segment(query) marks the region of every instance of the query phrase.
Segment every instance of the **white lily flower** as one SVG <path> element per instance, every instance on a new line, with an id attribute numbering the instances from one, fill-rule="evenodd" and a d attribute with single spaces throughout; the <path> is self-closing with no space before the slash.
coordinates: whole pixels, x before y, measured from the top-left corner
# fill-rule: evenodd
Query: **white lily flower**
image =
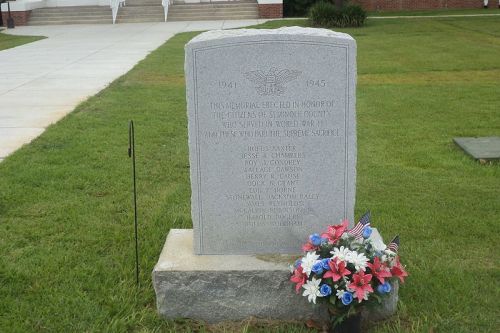
<path id="1" fill-rule="evenodd" d="M 322 295 L 320 291 L 319 284 L 321 283 L 321 279 L 312 278 L 312 279 L 302 286 L 304 289 L 303 296 L 307 296 L 308 297 L 308 301 L 313 303 L 316 304 L 316 298 L 318 297 L 322 297 Z"/>
<path id="2" fill-rule="evenodd" d="M 332 258 L 336 258 L 341 261 L 346 261 L 346 259 L 349 255 L 352 252 L 349 250 L 350 249 L 343 246 L 339 247 L 341 248 L 334 248 L 330 253 L 333 255 Z"/>
<path id="3" fill-rule="evenodd" d="M 346 258 L 347 261 L 351 263 L 355 266 L 356 271 L 362 270 L 365 271 L 365 269 L 369 260 L 368 259 L 364 254 L 365 253 L 359 253 L 355 251 L 351 251 L 350 255 Z"/>
<path id="4" fill-rule="evenodd" d="M 312 268 L 315 263 L 318 262 L 318 258 L 321 256 L 314 253 L 316 252 L 308 252 L 305 257 L 302 258 L 301 263 L 302 268 L 304 273 L 309 277 Z"/>

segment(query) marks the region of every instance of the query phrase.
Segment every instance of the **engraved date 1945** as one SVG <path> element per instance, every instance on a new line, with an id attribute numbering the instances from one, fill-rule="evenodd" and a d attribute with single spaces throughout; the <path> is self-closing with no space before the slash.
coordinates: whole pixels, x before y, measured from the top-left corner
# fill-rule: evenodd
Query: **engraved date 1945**
<path id="1" fill-rule="evenodd" d="M 319 80 L 307 80 L 306 82 L 306 86 L 309 87 L 326 87 L 327 83 L 326 84 L 326 80 L 321 80 L 317 79 Z"/>

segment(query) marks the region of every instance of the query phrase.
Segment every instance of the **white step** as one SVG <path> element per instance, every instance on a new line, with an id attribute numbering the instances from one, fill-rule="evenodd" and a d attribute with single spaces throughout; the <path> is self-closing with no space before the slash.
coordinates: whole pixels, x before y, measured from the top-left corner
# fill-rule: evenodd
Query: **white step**
<path id="1" fill-rule="evenodd" d="M 111 11 L 107 12 L 97 13 L 78 13 L 64 14 L 60 14 L 54 13 L 50 15 L 43 15 L 36 13 L 38 14 L 31 15 L 30 19 L 42 19 L 61 18 L 74 19 L 101 16 L 111 16 Z"/>
<path id="2" fill-rule="evenodd" d="M 234 17 L 247 16 L 251 18 L 256 18 L 257 15 L 258 17 L 258 13 L 251 11 L 237 11 L 239 12 L 234 12 L 229 15 L 226 13 L 214 13 L 210 15 L 197 14 L 193 13 L 168 13 L 168 17 L 171 18 L 176 18 L 193 17 L 200 18 L 207 17 L 207 19 L 209 19 L 215 17 L 223 17 L 223 19 L 230 19 Z"/>
<path id="3" fill-rule="evenodd" d="M 110 10 L 110 6 L 69 6 L 65 7 L 57 7 L 41 8 L 35 9 L 31 12 L 49 13 L 54 12 L 87 12 L 102 11 L 106 11 Z"/>
<path id="4" fill-rule="evenodd" d="M 229 17 L 225 16 L 199 17 L 176 17 L 172 18 L 169 16 L 167 21 L 171 22 L 180 21 L 193 21 L 222 20 L 248 20 L 257 18 L 253 15 L 240 15 L 242 16 L 237 16 Z"/>
<path id="5" fill-rule="evenodd" d="M 259 17 L 258 7 L 256 1 L 245 1 L 243 2 L 221 2 L 211 3 L 189 4 L 178 4 L 176 3 L 169 8 L 168 21 L 174 21 L 223 20 L 248 19 L 254 19 Z"/>
<path id="6" fill-rule="evenodd" d="M 111 24 L 113 19 L 109 18 L 105 20 L 103 19 L 99 19 L 93 20 L 95 19 L 89 20 L 91 19 L 79 20 L 55 20 L 57 21 L 52 20 L 48 20 L 36 22 L 34 23 L 30 22 L 29 21 L 27 25 L 61 25 L 82 24 Z"/>

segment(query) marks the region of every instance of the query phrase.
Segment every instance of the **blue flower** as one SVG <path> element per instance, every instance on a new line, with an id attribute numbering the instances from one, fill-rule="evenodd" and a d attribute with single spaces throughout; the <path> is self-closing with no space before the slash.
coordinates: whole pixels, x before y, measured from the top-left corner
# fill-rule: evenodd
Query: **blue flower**
<path id="1" fill-rule="evenodd" d="M 320 292 L 324 297 L 329 296 L 332 292 L 332 291 L 331 287 L 327 284 L 323 284 L 320 288 Z"/>
<path id="2" fill-rule="evenodd" d="M 368 226 L 366 226 L 363 230 L 362 236 L 366 239 L 369 238 L 372 232 L 372 228 Z"/>
<path id="3" fill-rule="evenodd" d="M 317 234 L 314 234 L 310 235 L 309 239 L 311 243 L 315 246 L 317 246 L 321 245 L 322 240 L 319 234 L 315 233 Z"/>
<path id="4" fill-rule="evenodd" d="M 385 293 L 389 293 L 391 290 L 391 286 L 389 282 L 385 282 L 385 283 L 380 285 L 377 287 L 377 291 L 381 294 Z"/>
<path id="5" fill-rule="evenodd" d="M 294 264 L 294 267 L 297 268 L 301 265 L 301 259 L 297 259 Z"/>
<path id="6" fill-rule="evenodd" d="M 344 305 L 349 305 L 353 300 L 353 296 L 351 292 L 345 292 L 343 295 L 341 300 Z"/>
<path id="7" fill-rule="evenodd" d="M 323 262 L 319 261 L 313 265 L 311 271 L 318 275 L 323 273 L 323 270 L 322 263 Z"/>
<path id="8" fill-rule="evenodd" d="M 325 258 L 327 259 L 323 259 L 322 258 L 321 263 L 323 270 L 327 271 L 330 270 L 330 267 L 328 263 L 329 263 L 331 259 L 329 258 Z"/>

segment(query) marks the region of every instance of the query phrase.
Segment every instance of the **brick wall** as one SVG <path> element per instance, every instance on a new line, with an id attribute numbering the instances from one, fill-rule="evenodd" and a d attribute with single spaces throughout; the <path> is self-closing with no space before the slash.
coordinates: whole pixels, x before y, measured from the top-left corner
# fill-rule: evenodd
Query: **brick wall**
<path id="1" fill-rule="evenodd" d="M 370 11 L 381 10 L 414 10 L 437 9 L 443 9 L 450 8 L 448 9 L 473 8 L 483 8 L 483 0 L 351 0 L 351 3 L 355 3 L 360 5 L 365 9 Z"/>
<path id="2" fill-rule="evenodd" d="M 14 20 L 15 26 L 21 26 L 26 25 L 29 18 L 31 14 L 31 10 L 27 11 L 11 11 L 11 16 Z M 7 27 L 8 12 L 6 12 L 2 11 L 3 26 Z"/>
<path id="3" fill-rule="evenodd" d="M 279 4 L 258 4 L 259 14 L 260 18 L 282 18 L 283 16 L 283 4 L 281 3 Z"/>

